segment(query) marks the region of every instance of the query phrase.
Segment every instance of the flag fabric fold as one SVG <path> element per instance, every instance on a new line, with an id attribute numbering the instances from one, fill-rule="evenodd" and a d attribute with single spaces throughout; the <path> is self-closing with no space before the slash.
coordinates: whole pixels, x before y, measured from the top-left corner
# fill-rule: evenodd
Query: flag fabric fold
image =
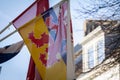
<path id="1" fill-rule="evenodd" d="M 27 75 L 26 80 L 42 80 L 40 75 L 38 71 L 32 58 L 33 57 L 30 57 L 30 61 Z"/>
<path id="2" fill-rule="evenodd" d="M 35 78 L 35 64 L 31 56 L 30 59 L 28 71 L 27 75 L 26 80 L 34 80 Z"/>
<path id="3" fill-rule="evenodd" d="M 2 63 L 7 61 L 12 58 L 19 53 L 22 48 L 24 44 L 24 43 L 25 42 L 21 41 L 19 42 L 18 42 L 14 44 L 6 46 L 2 48 L 0 48 L 0 63 Z"/>

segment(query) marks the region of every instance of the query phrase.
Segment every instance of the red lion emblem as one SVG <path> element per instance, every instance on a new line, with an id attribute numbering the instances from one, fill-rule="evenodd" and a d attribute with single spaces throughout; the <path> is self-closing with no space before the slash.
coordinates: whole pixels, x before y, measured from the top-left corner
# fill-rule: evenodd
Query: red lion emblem
<path id="1" fill-rule="evenodd" d="M 31 41 L 31 42 L 35 44 L 37 48 L 42 47 L 40 46 L 44 46 L 43 45 L 48 43 L 49 36 L 45 33 L 42 34 L 40 39 L 36 39 L 34 36 L 33 32 L 31 32 L 30 34 L 29 32 L 29 37 L 28 37 Z"/>

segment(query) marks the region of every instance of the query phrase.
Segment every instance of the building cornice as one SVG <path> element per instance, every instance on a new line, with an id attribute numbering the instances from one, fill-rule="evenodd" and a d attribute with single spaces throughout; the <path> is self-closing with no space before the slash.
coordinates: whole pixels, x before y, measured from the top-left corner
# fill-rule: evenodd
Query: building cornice
<path id="1" fill-rule="evenodd" d="M 103 33 L 103 31 L 101 27 L 102 26 L 99 26 L 91 32 L 82 39 L 81 44 L 83 45 L 87 43 L 89 41 L 94 38 L 101 33 Z"/>

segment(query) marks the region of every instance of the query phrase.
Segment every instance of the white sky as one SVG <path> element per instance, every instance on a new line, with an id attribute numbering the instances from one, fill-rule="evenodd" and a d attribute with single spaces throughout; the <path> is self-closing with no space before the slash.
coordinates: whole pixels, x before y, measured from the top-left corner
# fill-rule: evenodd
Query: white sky
<path id="1" fill-rule="evenodd" d="M 19 54 L 10 60 L 2 64 L 0 64 L 1 67 L 2 65 L 2 69 L 0 75 L 0 80 L 26 80 L 27 71 L 29 62 L 29 52 L 26 47 L 27 46 L 24 46 Z M 9 22 L 13 20 L 22 12 L 30 5 L 36 0 L 0 0 L 0 30 L 2 30 Z M 82 27 L 83 27 L 82 23 L 83 21 L 81 19 L 77 20 L 79 19 L 74 19 L 74 16 L 77 16 L 77 14 L 73 9 L 80 6 L 78 5 L 77 0 L 71 0 L 71 13 L 73 28 L 74 45 L 75 45 L 80 42 L 81 39 L 83 35 L 82 33 L 83 31 Z M 18 33 L 17 33 L 13 35 L 1 42 L 0 43 L 0 47 L 3 47 L 10 44 L 15 43 L 22 40 L 22 39 L 19 35 Z M 6 30 L 3 34 L 0 34 L 0 39 L 12 31 L 15 30 L 13 26 L 10 26 L 10 28 Z M 52 6 L 61 0 L 50 0 L 50 6 Z"/>

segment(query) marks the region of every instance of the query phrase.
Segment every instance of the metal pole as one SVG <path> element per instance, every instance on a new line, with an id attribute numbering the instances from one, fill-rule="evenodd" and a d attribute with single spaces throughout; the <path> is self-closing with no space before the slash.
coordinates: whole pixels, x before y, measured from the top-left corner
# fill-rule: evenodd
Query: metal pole
<path id="1" fill-rule="evenodd" d="M 16 30 L 12 32 L 6 36 L 1 39 L 0 38 L 0 42 L 7 38 L 16 32 L 18 31 Z"/>
<path id="2" fill-rule="evenodd" d="M 72 36 L 70 24 L 71 15 L 70 17 L 71 13 L 70 15 L 70 0 L 67 0 L 68 4 L 68 9 L 67 22 L 68 20 L 67 25 L 68 23 L 67 30 L 67 80 L 74 80 L 75 78 L 75 67 L 74 63 L 73 50 L 73 45 L 71 36 Z"/>
<path id="3" fill-rule="evenodd" d="M 12 22 L 10 22 L 5 28 L 0 31 L 0 34 L 6 30 L 6 29 L 12 25 Z"/>

